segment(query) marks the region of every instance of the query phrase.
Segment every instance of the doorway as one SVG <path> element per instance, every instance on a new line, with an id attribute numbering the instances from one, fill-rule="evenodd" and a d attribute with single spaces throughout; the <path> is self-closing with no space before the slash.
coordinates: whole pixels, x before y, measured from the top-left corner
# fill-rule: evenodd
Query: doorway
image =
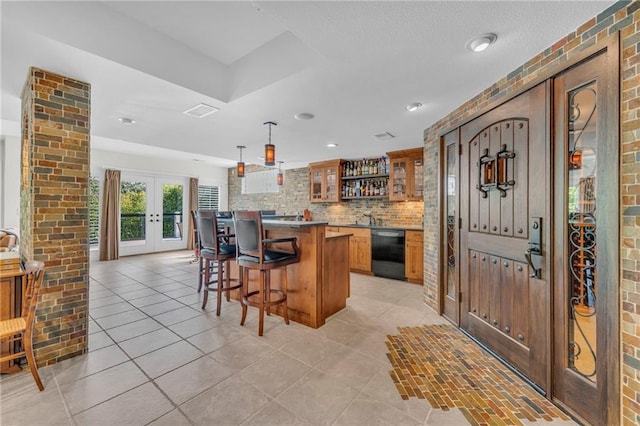
<path id="1" fill-rule="evenodd" d="M 120 255 L 129 255 L 171 250 L 177 250 L 186 248 L 186 240 L 183 225 L 187 221 L 184 214 L 187 210 L 186 198 L 187 179 L 178 177 L 159 177 L 127 174 L 123 174 L 121 180 L 120 207 Z"/>
<path id="2" fill-rule="evenodd" d="M 498 356 L 532 383 L 537 390 L 584 422 L 596 424 L 616 424 L 619 420 L 620 409 L 619 248 L 619 179 L 620 157 L 619 148 L 618 39 L 612 37 L 545 81 L 441 137 L 441 192 L 443 218 L 441 224 L 441 303 L 443 315 Z"/>

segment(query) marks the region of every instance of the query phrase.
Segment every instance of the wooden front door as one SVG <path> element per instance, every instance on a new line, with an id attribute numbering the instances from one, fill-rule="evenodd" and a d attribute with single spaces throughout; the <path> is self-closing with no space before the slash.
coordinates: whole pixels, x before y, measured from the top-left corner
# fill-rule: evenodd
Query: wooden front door
<path id="1" fill-rule="evenodd" d="M 550 164 L 547 99 L 548 83 L 542 83 L 502 105 L 477 118 L 460 128 L 460 248 L 460 326 L 502 358 L 514 366 L 545 393 L 550 389 L 551 308 L 550 273 Z"/>
<path id="2" fill-rule="evenodd" d="M 616 44 L 589 60 L 561 74 L 554 79 L 554 93 L 555 201 L 554 206 L 555 240 L 554 331 L 554 375 L 553 398 L 588 422 L 595 424 L 616 424 L 619 420 L 619 361 L 620 357 L 619 344 L 619 209 L 618 83 L 618 49 Z"/>

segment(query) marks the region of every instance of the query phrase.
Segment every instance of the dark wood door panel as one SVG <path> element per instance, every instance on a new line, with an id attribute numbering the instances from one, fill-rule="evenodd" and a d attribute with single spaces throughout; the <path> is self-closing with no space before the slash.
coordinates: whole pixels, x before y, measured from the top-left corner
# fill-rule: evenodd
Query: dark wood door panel
<path id="1" fill-rule="evenodd" d="M 515 315 L 519 315 L 520 313 L 514 313 L 513 307 L 515 306 L 519 308 L 519 304 L 514 302 L 515 295 L 514 286 L 513 268 L 514 262 L 509 259 L 501 258 L 500 263 L 500 270 L 501 282 L 510 284 L 502 286 L 500 305 L 499 304 L 501 322 L 497 327 L 504 333 L 510 336 L 513 336 L 512 332 L 513 326 L 513 320 Z"/>
<path id="2" fill-rule="evenodd" d="M 479 253 L 478 256 L 480 260 L 479 265 L 480 269 L 478 289 L 478 300 L 479 310 L 478 312 L 481 319 L 487 323 L 489 320 L 490 305 L 491 283 L 491 279 L 490 256 L 485 253 Z"/>
<path id="3" fill-rule="evenodd" d="M 549 206 L 548 128 L 545 117 L 547 85 L 543 84 L 476 119 L 461 128 L 462 157 L 460 162 L 461 176 L 468 178 L 466 190 L 461 189 L 463 227 L 460 234 L 460 248 L 466 255 L 466 264 L 461 264 L 461 282 L 469 281 L 469 288 L 461 286 L 463 293 L 461 299 L 469 302 L 463 311 L 468 317 L 460 322 L 462 326 L 510 363 L 514 365 L 546 392 L 549 388 L 549 380 L 541 372 L 549 369 L 549 355 L 547 341 L 550 335 L 550 324 L 539 319 L 550 314 L 550 291 L 546 281 L 537 280 L 542 285 L 532 294 L 530 272 L 524 253 L 530 247 L 529 224 L 533 217 L 540 217 L 543 224 L 548 224 Z M 548 230 L 543 227 L 542 252 L 548 254 Z M 548 259 L 537 259 L 544 271 L 543 278 L 548 274 Z"/>
<path id="4" fill-rule="evenodd" d="M 500 222 L 499 226 L 501 235 L 508 236 L 513 236 L 513 210 L 514 206 L 513 201 L 513 191 L 506 191 L 505 195 L 500 203 Z M 514 151 L 513 134 L 514 120 L 509 120 L 501 123 L 501 143 L 507 151 L 512 152 Z M 499 174 L 504 173 L 505 180 L 510 181 L 515 181 L 514 176 L 514 166 L 513 162 L 506 161 L 504 165 L 504 171 L 499 167 Z"/>
<path id="5" fill-rule="evenodd" d="M 513 188 L 513 219 L 514 237 L 529 239 L 529 234 L 528 221 L 531 216 L 545 216 L 544 210 L 534 209 L 529 213 L 529 201 L 531 197 L 542 202 L 550 196 L 547 186 L 531 185 L 536 189 L 531 189 L 529 185 L 529 178 L 532 177 L 534 182 L 545 183 L 545 178 L 544 174 L 549 172 L 545 159 L 544 151 L 535 153 L 531 158 L 521 155 L 517 155 L 513 160 L 513 169 L 515 185 Z M 514 152 L 526 152 L 533 155 L 529 149 L 529 123 L 524 120 L 516 120 L 514 123 Z M 529 194 L 531 190 L 537 191 L 541 190 L 546 192 L 542 194 Z M 526 169 L 529 173 L 522 173 Z M 540 207 L 544 207 L 544 203 Z M 540 213 L 535 213 L 536 210 Z"/>
<path id="6" fill-rule="evenodd" d="M 481 342 L 487 346 L 498 355 L 504 359 L 508 359 L 510 364 L 514 366 L 519 370 L 523 372 L 530 370 L 530 349 L 513 339 L 505 337 L 499 330 L 477 317 L 471 316 L 469 319 L 469 326 L 468 331 Z"/>
<path id="7" fill-rule="evenodd" d="M 479 233 L 470 233 L 468 236 L 468 244 L 471 249 L 485 251 L 487 247 L 491 247 L 492 253 L 499 256 L 519 261 L 525 262 L 524 251 L 529 247 L 528 240 L 525 240 L 503 236 L 491 235 Z"/>
<path id="8" fill-rule="evenodd" d="M 491 288 L 489 306 L 489 321 L 491 325 L 499 329 L 501 325 L 501 298 L 505 297 L 502 293 L 504 288 L 510 287 L 511 283 L 502 279 L 501 272 L 501 259 L 495 256 L 491 256 L 490 259 L 491 262 L 490 267 L 491 272 L 490 283 Z"/>

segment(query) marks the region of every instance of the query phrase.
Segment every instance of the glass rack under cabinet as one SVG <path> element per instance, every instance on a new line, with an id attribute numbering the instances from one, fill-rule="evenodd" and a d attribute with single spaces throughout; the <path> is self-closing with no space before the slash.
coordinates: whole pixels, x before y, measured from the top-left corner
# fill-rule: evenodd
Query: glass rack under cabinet
<path id="1" fill-rule="evenodd" d="M 342 177 L 341 199 L 345 200 L 354 199 L 384 199 L 388 198 L 389 190 L 389 183 L 388 174 L 380 174 L 376 175 L 361 176 L 349 177 Z"/>

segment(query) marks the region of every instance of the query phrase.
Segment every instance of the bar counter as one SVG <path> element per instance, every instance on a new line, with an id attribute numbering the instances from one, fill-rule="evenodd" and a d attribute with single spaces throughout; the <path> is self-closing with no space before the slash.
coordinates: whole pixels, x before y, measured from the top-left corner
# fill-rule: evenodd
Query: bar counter
<path id="1" fill-rule="evenodd" d="M 316 329 L 322 326 L 328 317 L 346 307 L 346 300 L 350 294 L 349 257 L 349 233 L 326 232 L 327 222 L 314 222 L 275 220 L 262 220 L 267 238 L 297 237 L 297 243 L 300 250 L 300 262 L 287 266 L 287 299 L 289 319 Z M 272 270 L 271 275 L 271 288 L 280 288 L 282 270 Z M 259 272 L 249 271 L 249 291 L 258 289 Z M 238 277 L 238 265 L 231 261 L 231 277 Z M 233 230 L 233 219 L 218 219 L 218 221 Z M 282 317 L 282 306 L 276 306 L 272 311 Z M 283 243 L 282 250 L 290 250 L 290 243 Z M 233 297 L 238 300 L 237 292 Z"/>

